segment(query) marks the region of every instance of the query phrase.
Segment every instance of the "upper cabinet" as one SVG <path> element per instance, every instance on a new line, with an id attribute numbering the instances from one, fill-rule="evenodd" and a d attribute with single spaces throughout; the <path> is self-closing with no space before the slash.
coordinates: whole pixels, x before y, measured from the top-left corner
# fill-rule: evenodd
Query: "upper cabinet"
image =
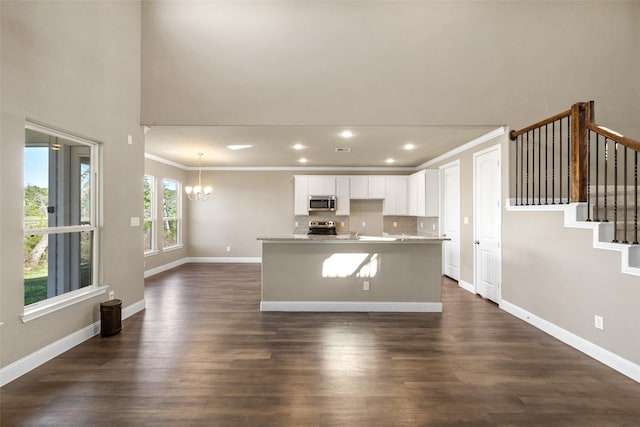
<path id="1" fill-rule="evenodd" d="M 408 186 L 408 215 L 415 216 L 425 216 L 425 196 L 426 198 L 425 188 L 426 184 L 425 179 L 425 170 L 409 175 Z"/>
<path id="2" fill-rule="evenodd" d="M 408 215 L 423 217 L 435 217 L 439 216 L 439 170 L 435 169 L 426 169 L 409 176 L 408 191 Z"/>
<path id="3" fill-rule="evenodd" d="M 336 196 L 336 176 L 311 175 L 307 176 L 308 180 L 308 195 L 313 196 Z"/>
<path id="4" fill-rule="evenodd" d="M 348 176 L 341 177 L 336 177 L 335 181 L 336 187 L 336 201 L 337 205 L 335 214 L 338 216 L 345 216 L 350 214 L 350 180 Z"/>
<path id="5" fill-rule="evenodd" d="M 350 176 L 350 199 L 384 199 L 386 194 L 385 191 L 385 176 Z"/>
<path id="6" fill-rule="evenodd" d="M 385 194 L 383 206 L 383 215 L 408 215 L 408 180 L 407 176 L 388 176 L 384 178 L 385 180 Z"/>
<path id="7" fill-rule="evenodd" d="M 294 215 L 308 215 L 308 197 L 309 195 L 308 190 L 308 186 L 309 176 L 303 175 L 294 175 Z"/>
<path id="8" fill-rule="evenodd" d="M 310 195 L 317 196 L 336 196 L 337 201 L 336 216 L 343 216 L 350 215 L 350 199 L 383 199 L 383 215 L 404 215 L 426 217 L 439 217 L 439 169 L 429 169 L 420 171 L 409 176 L 403 175 L 384 176 L 380 175 L 331 176 L 327 175 L 294 175 L 295 188 L 294 215 L 309 215 L 308 208 L 308 199 Z"/>

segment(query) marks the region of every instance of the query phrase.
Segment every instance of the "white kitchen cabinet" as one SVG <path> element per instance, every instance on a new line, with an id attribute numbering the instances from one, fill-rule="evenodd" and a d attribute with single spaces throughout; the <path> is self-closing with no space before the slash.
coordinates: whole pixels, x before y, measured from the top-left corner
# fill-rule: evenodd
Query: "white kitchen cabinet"
<path id="1" fill-rule="evenodd" d="M 350 195 L 351 199 L 385 199 L 385 176 L 350 176 Z"/>
<path id="2" fill-rule="evenodd" d="M 385 194 L 383 206 L 383 215 L 408 215 L 408 176 L 388 176 L 383 179 L 385 179 Z"/>
<path id="3" fill-rule="evenodd" d="M 335 176 L 311 175 L 307 176 L 308 180 L 308 195 L 313 196 L 336 196 L 336 183 Z"/>
<path id="4" fill-rule="evenodd" d="M 350 176 L 350 199 L 369 199 L 369 176 Z"/>
<path id="5" fill-rule="evenodd" d="M 425 202 L 426 204 L 426 173 L 424 170 L 408 176 L 408 215 L 415 216 L 425 216 L 426 210 Z"/>
<path id="6" fill-rule="evenodd" d="M 383 176 L 369 176 L 368 182 L 369 186 L 369 199 L 384 199 L 386 196 L 386 178 Z"/>
<path id="7" fill-rule="evenodd" d="M 335 181 L 336 189 L 336 201 L 337 205 L 335 214 L 338 216 L 350 215 L 350 180 L 348 176 L 342 177 L 336 177 Z"/>
<path id="8" fill-rule="evenodd" d="M 439 177 L 439 169 L 426 169 L 425 191 L 425 217 L 439 217 L 440 213 L 440 198 L 439 191 L 440 186 Z"/>
<path id="9" fill-rule="evenodd" d="M 294 175 L 294 215 L 309 215 L 308 208 L 308 185 L 309 177 L 305 175 Z"/>

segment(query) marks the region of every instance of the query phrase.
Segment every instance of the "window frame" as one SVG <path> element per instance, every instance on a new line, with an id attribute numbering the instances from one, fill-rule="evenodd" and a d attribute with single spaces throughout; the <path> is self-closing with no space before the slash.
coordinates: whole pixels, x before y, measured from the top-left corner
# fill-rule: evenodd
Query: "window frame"
<path id="1" fill-rule="evenodd" d="M 176 221 L 176 243 L 165 247 L 164 235 L 162 239 L 162 251 L 169 251 L 181 248 L 183 247 L 182 238 L 182 185 L 180 181 L 176 179 L 163 177 L 160 183 L 162 187 L 162 228 L 165 221 Z M 176 185 L 176 217 L 166 217 L 164 214 L 164 205 L 165 201 L 164 194 L 164 181 L 175 183 Z M 157 218 L 161 218 L 159 214 Z"/>
<path id="2" fill-rule="evenodd" d="M 30 130 L 61 138 L 90 148 L 90 205 L 91 211 L 89 224 L 67 225 L 53 227 L 27 228 L 23 227 L 23 236 L 30 235 L 47 235 L 64 233 L 93 232 L 92 242 L 91 277 L 91 284 L 80 288 L 27 305 L 23 305 L 23 312 L 22 319 L 24 323 L 88 299 L 105 293 L 108 286 L 99 285 L 99 273 L 101 264 L 100 245 L 99 213 L 100 203 L 100 194 L 99 190 L 100 182 L 100 156 L 101 146 L 99 142 L 82 137 L 45 125 L 30 121 L 25 121 L 25 131 Z M 22 284 L 24 293 L 24 269 L 23 271 Z"/>
<path id="3" fill-rule="evenodd" d="M 158 252 L 157 213 L 158 206 L 157 191 L 157 180 L 156 176 L 144 173 L 144 180 L 150 178 L 150 212 L 150 218 L 146 218 L 146 210 L 143 214 L 143 230 L 147 221 L 151 222 L 150 228 L 151 248 L 149 249 L 144 248 L 144 255 L 147 256 L 157 254 Z"/>

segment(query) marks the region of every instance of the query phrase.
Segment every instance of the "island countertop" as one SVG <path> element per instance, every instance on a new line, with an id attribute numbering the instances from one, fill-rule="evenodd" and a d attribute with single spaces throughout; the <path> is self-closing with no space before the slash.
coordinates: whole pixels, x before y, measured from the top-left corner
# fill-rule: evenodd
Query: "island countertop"
<path id="1" fill-rule="evenodd" d="M 259 237 L 256 239 L 265 242 L 312 242 L 335 243 L 345 242 L 352 243 L 424 243 L 439 243 L 450 239 L 446 237 L 434 236 L 404 235 L 384 235 L 380 236 L 374 235 L 366 235 L 358 236 L 350 234 L 330 235 L 319 235 L 293 234 L 288 236 L 275 236 Z"/>

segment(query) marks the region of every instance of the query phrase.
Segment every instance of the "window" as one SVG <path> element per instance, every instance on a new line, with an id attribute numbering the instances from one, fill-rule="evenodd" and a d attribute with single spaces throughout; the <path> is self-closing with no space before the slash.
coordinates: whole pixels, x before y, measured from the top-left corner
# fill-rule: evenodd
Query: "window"
<path id="1" fill-rule="evenodd" d="M 24 305 L 28 306 L 41 301 L 94 285 L 96 281 L 96 263 L 97 233 L 96 220 L 97 186 L 95 181 L 98 149 L 96 143 L 36 125 L 27 124 L 25 133 L 24 166 L 24 245 Z"/>
<path id="2" fill-rule="evenodd" d="M 155 186 L 155 176 L 145 175 L 144 178 L 144 252 L 147 253 L 154 252 L 157 248 L 155 233 L 155 218 L 156 204 L 155 193 L 156 195 Z"/>
<path id="3" fill-rule="evenodd" d="M 162 227 L 163 245 L 165 249 L 181 245 L 180 226 L 181 209 L 180 198 L 180 184 L 176 181 L 168 179 L 163 179 L 162 183 L 163 193 L 163 223 Z"/>

